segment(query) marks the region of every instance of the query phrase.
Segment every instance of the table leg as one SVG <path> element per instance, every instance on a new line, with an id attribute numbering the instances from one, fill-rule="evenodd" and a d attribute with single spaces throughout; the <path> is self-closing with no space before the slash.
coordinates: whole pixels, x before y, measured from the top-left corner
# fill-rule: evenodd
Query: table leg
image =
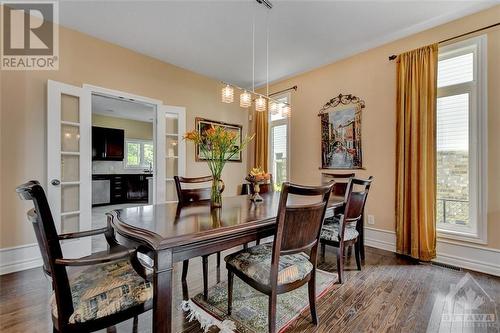
<path id="1" fill-rule="evenodd" d="M 154 262 L 153 283 L 153 332 L 158 333 L 168 333 L 172 332 L 172 297 L 173 287 L 172 280 L 173 267 L 171 250 L 164 250 L 156 253 Z"/>

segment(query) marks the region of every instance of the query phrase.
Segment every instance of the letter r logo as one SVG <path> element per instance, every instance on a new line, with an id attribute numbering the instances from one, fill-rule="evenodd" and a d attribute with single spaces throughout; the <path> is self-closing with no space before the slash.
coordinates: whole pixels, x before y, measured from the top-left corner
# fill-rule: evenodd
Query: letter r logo
<path id="1" fill-rule="evenodd" d="M 54 18 L 53 3 L 3 3 L 3 9 L 2 25 L 3 35 L 3 55 L 10 55 L 14 56 L 21 55 L 31 55 L 40 56 L 53 54 L 54 42 L 53 32 L 54 28 L 53 24 Z"/>

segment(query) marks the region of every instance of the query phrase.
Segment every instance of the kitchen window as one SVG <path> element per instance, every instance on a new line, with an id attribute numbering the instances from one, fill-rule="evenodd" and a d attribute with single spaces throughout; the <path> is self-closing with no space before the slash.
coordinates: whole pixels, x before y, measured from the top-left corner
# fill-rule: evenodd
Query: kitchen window
<path id="1" fill-rule="evenodd" d="M 290 159 L 289 148 L 290 126 L 289 117 L 278 112 L 275 114 L 269 114 L 269 171 L 273 177 L 274 186 L 276 191 L 280 191 L 282 183 L 290 179 L 289 169 Z M 285 103 L 290 103 L 290 93 L 286 93 L 282 95 L 274 97 L 277 101 Z"/>
<path id="2" fill-rule="evenodd" d="M 152 168 L 154 160 L 154 147 L 152 141 L 131 139 L 125 139 L 125 168 Z"/>
<path id="3" fill-rule="evenodd" d="M 438 235 L 442 237 L 485 243 L 487 219 L 486 194 L 487 133 L 486 76 L 486 36 L 480 36 L 440 48 L 438 61 L 437 98 L 437 193 L 436 211 Z"/>

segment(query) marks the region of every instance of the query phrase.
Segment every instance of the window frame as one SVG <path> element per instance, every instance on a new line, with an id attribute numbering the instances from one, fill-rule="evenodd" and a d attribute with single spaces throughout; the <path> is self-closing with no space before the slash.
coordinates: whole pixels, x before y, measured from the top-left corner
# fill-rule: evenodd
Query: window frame
<path id="1" fill-rule="evenodd" d="M 290 181 L 291 177 L 290 171 L 291 157 L 290 141 L 291 127 L 290 115 L 281 119 L 271 120 L 271 114 L 272 113 L 268 112 L 268 141 L 269 145 L 268 156 L 268 165 L 270 170 L 267 172 L 274 172 L 271 169 L 273 165 L 273 153 L 274 155 L 273 146 L 272 130 L 274 126 L 287 125 L 287 133 L 286 131 L 287 139 L 286 141 L 287 155 L 286 171 L 287 177 L 287 181 Z M 291 92 L 285 92 L 278 95 L 274 95 L 272 99 L 278 100 L 286 98 L 288 104 L 291 105 Z M 276 175 L 272 174 L 274 183 L 277 180 Z"/>
<path id="2" fill-rule="evenodd" d="M 438 61 L 444 60 L 466 54 L 472 50 L 474 54 L 473 59 L 473 80 L 471 81 L 437 88 L 437 98 L 469 93 L 469 169 L 469 213 L 470 227 L 466 227 L 454 225 L 445 225 L 436 223 L 438 237 L 483 244 L 487 243 L 487 145 L 487 35 L 482 35 L 444 46 L 439 48 Z M 436 143 L 436 154 L 437 152 L 437 141 Z"/>
<path id="3" fill-rule="evenodd" d="M 144 162 L 144 145 L 147 144 L 151 144 L 153 147 L 153 152 L 154 150 L 154 140 L 134 139 L 129 138 L 125 138 L 124 143 L 124 153 L 125 151 L 124 160 L 124 168 L 127 169 L 140 169 L 149 168 L 149 165 L 145 165 Z M 137 143 L 140 145 L 139 152 L 139 161 L 140 161 L 139 165 L 128 165 L 128 143 Z M 154 158 L 153 160 L 153 165 L 154 163 Z"/>

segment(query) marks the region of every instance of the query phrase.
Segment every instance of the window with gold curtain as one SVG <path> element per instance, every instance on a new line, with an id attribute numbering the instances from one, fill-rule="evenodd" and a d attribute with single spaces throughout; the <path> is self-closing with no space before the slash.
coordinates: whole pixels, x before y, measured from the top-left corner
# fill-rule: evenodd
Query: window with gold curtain
<path id="1" fill-rule="evenodd" d="M 397 118 L 396 215 L 397 252 L 424 261 L 431 261 L 436 255 L 436 106 L 438 45 L 434 44 L 398 55 L 397 63 Z"/>

